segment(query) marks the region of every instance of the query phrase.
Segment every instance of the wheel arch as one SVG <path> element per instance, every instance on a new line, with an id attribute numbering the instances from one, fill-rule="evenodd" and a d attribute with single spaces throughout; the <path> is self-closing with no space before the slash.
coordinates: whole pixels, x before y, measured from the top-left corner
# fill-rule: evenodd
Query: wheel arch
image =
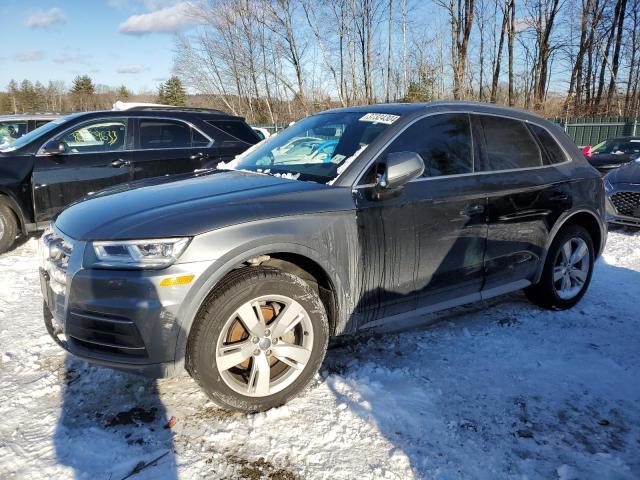
<path id="1" fill-rule="evenodd" d="M 266 266 L 299 276 L 316 288 L 327 311 L 331 335 L 338 330 L 340 306 L 338 292 L 341 287 L 341 282 L 337 274 L 319 252 L 307 246 L 291 243 L 269 243 L 259 247 L 247 248 L 239 247 L 222 259 L 215 260 L 202 275 L 203 281 L 185 301 L 178 315 L 178 320 L 180 327 L 176 343 L 174 361 L 176 370 L 184 370 L 189 336 L 195 319 L 208 298 L 239 268 L 252 268 L 251 265 L 259 265 Z"/>
<path id="2" fill-rule="evenodd" d="M 540 279 L 546 261 L 546 257 L 551 244 L 562 229 L 570 225 L 578 225 L 584 227 L 590 234 L 594 243 L 595 257 L 599 257 L 603 250 L 606 242 L 607 232 L 606 225 L 598 214 L 589 209 L 581 209 L 573 211 L 567 213 L 558 220 L 550 231 L 535 279 L 533 283 L 537 283 Z"/>
<path id="3" fill-rule="evenodd" d="M 27 234 L 26 222 L 26 218 L 23 210 L 18 202 L 12 197 L 10 193 L 0 190 L 0 204 L 8 207 L 12 212 L 15 216 L 17 220 L 19 229 L 22 234 Z"/>

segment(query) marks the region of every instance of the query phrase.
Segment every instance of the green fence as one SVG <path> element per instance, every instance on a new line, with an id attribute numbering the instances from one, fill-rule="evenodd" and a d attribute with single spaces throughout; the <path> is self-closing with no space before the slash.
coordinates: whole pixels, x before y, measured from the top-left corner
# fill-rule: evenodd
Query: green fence
<path id="1" fill-rule="evenodd" d="M 575 118 L 553 119 L 561 125 L 578 146 L 595 145 L 605 140 L 616 137 L 640 135 L 640 118 L 636 117 L 600 117 L 596 118 Z"/>

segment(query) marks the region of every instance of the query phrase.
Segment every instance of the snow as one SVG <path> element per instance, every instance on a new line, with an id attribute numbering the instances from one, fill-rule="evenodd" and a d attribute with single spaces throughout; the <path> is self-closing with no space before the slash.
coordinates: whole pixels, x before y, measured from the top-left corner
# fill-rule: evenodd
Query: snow
<path id="1" fill-rule="evenodd" d="M 247 415 L 217 411 L 188 376 L 156 381 L 116 372 L 66 356 L 46 334 L 42 320 L 34 238 L 0 257 L 0 464 L 3 478 L 72 478 L 121 479 L 138 467 L 135 479 L 203 478 L 433 479 L 632 479 L 640 477 L 640 317 L 636 303 L 640 281 L 640 232 L 612 230 L 603 259 L 598 262 L 589 293 L 575 309 L 562 312 L 543 311 L 532 305 L 519 293 L 451 311 L 434 318 L 430 326 L 400 333 L 362 335 L 337 342 L 311 388 L 285 406 L 261 414 Z M 176 421 L 172 428 L 164 428 L 173 416 Z"/>

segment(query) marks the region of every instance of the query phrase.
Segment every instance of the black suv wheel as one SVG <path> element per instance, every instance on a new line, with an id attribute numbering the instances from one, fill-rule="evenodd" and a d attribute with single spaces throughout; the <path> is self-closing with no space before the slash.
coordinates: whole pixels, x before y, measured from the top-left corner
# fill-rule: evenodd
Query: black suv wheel
<path id="1" fill-rule="evenodd" d="M 222 407 L 249 412 L 266 410 L 283 404 L 305 388 L 318 370 L 325 355 L 328 339 L 328 321 L 322 301 L 306 282 L 294 275 L 269 268 L 251 267 L 237 271 L 213 294 L 197 316 L 189 338 L 187 361 L 188 369 L 192 376 L 215 403 Z"/>
<path id="2" fill-rule="evenodd" d="M 0 254 L 5 252 L 14 244 L 18 229 L 16 218 L 11 209 L 4 205 L 0 205 Z"/>
<path id="3" fill-rule="evenodd" d="M 527 297 L 534 303 L 544 308 L 561 310 L 570 308 L 579 302 L 585 293 L 590 282 L 593 270 L 595 253 L 592 238 L 585 228 L 577 225 L 572 225 L 562 230 L 553 241 L 548 252 L 542 275 L 539 283 L 524 290 Z"/>

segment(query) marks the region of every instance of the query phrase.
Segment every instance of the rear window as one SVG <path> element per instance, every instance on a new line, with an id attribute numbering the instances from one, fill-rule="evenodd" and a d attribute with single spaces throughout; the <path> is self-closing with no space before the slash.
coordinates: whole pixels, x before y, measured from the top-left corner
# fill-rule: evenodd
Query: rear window
<path id="1" fill-rule="evenodd" d="M 547 130 L 539 126 L 533 124 L 529 124 L 532 131 L 540 143 L 544 151 L 546 159 L 545 164 L 556 164 L 565 162 L 567 158 L 566 154 Z"/>
<path id="2" fill-rule="evenodd" d="M 205 147 L 211 142 L 199 132 L 183 122 L 167 120 L 160 120 L 150 119 L 148 120 L 140 120 L 139 133 L 140 131 L 140 149 L 169 149 L 199 147 Z"/>
<path id="3" fill-rule="evenodd" d="M 213 121 L 210 120 L 205 122 L 227 135 L 232 140 L 238 140 L 250 144 L 256 144 L 260 139 L 254 131 L 249 126 L 242 122 L 238 121 L 221 121 L 217 120 Z M 229 140 L 229 138 L 224 138 L 221 140 Z"/>
<path id="4" fill-rule="evenodd" d="M 537 143 L 523 122 L 517 120 L 487 115 L 477 115 L 476 117 L 480 124 L 484 142 L 485 162 L 484 171 L 496 171 L 529 168 L 542 166 L 542 155 Z"/>

